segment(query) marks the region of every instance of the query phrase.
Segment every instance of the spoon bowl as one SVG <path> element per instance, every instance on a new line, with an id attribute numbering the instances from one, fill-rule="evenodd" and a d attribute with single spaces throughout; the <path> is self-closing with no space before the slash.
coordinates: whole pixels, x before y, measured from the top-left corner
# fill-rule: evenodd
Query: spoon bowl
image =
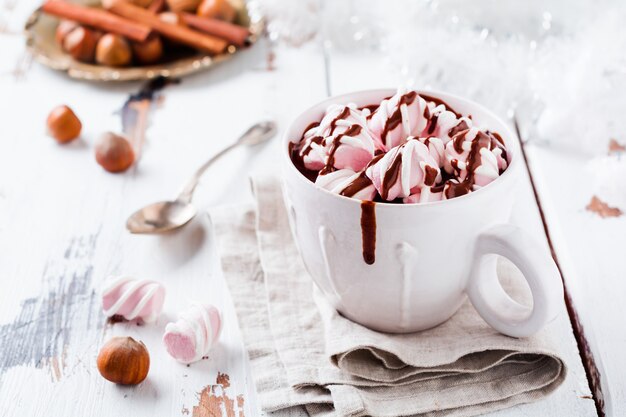
<path id="1" fill-rule="evenodd" d="M 197 211 L 193 204 L 177 201 L 164 201 L 151 204 L 135 212 L 128 218 L 126 226 L 132 233 L 143 234 L 147 234 L 164 232 L 172 230 L 187 224 L 196 215 Z"/>

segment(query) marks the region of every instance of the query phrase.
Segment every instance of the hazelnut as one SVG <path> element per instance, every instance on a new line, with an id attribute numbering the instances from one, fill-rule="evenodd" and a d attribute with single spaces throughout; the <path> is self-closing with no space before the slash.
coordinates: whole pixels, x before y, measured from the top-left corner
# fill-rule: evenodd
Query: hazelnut
<path id="1" fill-rule="evenodd" d="M 65 38 L 68 33 L 79 26 L 76 22 L 68 20 L 62 20 L 56 28 L 55 37 L 57 44 L 63 47 L 63 43 Z"/>
<path id="2" fill-rule="evenodd" d="M 121 36 L 115 34 L 107 33 L 101 37 L 97 44 L 95 56 L 96 56 L 96 62 L 102 65 L 111 66 L 126 66 L 131 62 L 132 56 L 132 52 L 129 43 Z"/>
<path id="3" fill-rule="evenodd" d="M 156 35 L 151 35 L 145 42 L 132 42 L 131 45 L 134 57 L 138 63 L 145 64 L 151 64 L 157 62 L 161 57 L 163 53 L 163 45 L 160 37 Z"/>
<path id="4" fill-rule="evenodd" d="M 144 344 L 140 341 L 138 342 L 130 337 L 112 337 L 101 349 L 97 358 L 97 366 L 100 373 L 105 379 L 118 384 L 127 385 L 135 385 L 141 383 L 146 377 L 148 373 L 150 364 L 150 359 L 148 351 Z"/>
<path id="5" fill-rule="evenodd" d="M 75 59 L 84 62 L 92 62 L 94 58 L 96 46 L 98 39 L 98 35 L 93 31 L 81 26 L 78 26 L 65 35 L 63 42 L 63 49 Z"/>
<path id="6" fill-rule="evenodd" d="M 235 9 L 228 0 L 203 0 L 200 4 L 197 10 L 197 15 L 204 17 L 213 18 L 230 22 L 234 21 L 237 13 Z"/>
<path id="7" fill-rule="evenodd" d="M 78 137 L 80 134 L 82 128 L 82 124 L 74 112 L 67 105 L 62 105 L 53 109 L 48 115 L 47 122 L 48 133 L 60 143 L 66 143 Z"/>
<path id="8" fill-rule="evenodd" d="M 114 173 L 122 172 L 126 170 L 133 164 L 135 157 L 132 146 L 126 138 L 107 131 L 101 137 L 95 148 L 95 153 L 96 161 L 107 171 Z"/>

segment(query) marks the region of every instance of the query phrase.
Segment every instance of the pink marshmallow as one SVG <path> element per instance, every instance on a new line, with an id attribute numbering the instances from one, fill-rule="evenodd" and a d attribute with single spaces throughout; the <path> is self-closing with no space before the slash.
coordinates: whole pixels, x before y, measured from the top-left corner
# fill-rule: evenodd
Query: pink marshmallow
<path id="1" fill-rule="evenodd" d="M 427 105 L 426 101 L 414 91 L 406 93 L 400 89 L 395 95 L 388 99 L 382 101 L 380 105 L 372 114 L 368 121 L 368 126 L 374 137 L 379 143 L 383 145 L 385 150 L 389 150 L 404 143 L 409 136 L 419 136 L 427 126 L 428 120 L 425 114 L 425 110 Z"/>
<path id="2" fill-rule="evenodd" d="M 473 182 L 476 188 L 484 186 L 496 179 L 507 166 L 506 158 L 504 160 L 504 148 L 494 137 L 475 128 L 474 128 L 457 133 L 454 137 L 445 147 L 445 152 L 444 167 L 447 173 L 454 175 L 460 181 L 464 181 L 470 173 L 473 175 Z M 470 161 L 470 154 L 473 148 L 479 153 L 474 157 L 474 161 Z"/>
<path id="3" fill-rule="evenodd" d="M 398 198 L 404 198 L 416 193 L 421 188 L 425 186 L 430 187 L 441 180 L 440 170 L 436 160 L 432 157 L 428 148 L 416 138 L 410 138 L 407 142 L 392 149 L 366 170 L 367 175 L 382 198 L 387 201 L 392 201 Z"/>
<path id="4" fill-rule="evenodd" d="M 102 292 L 102 303 L 104 314 L 108 317 L 119 315 L 128 320 L 140 319 L 147 323 L 155 321 L 163 309 L 165 294 L 165 288 L 159 283 L 154 281 L 133 279 L 128 277 L 118 277 L 110 279 Z"/>
<path id="5" fill-rule="evenodd" d="M 318 125 L 307 130 L 302 139 L 304 144 L 299 152 L 306 168 L 310 170 L 320 170 L 328 164 L 330 168 L 339 169 L 350 169 L 354 171 L 361 171 L 374 156 L 377 145 L 367 127 L 367 121 L 364 113 L 353 105 L 334 105 L 329 107 L 325 115 Z"/>
<path id="6" fill-rule="evenodd" d="M 455 134 L 461 131 L 471 128 L 473 123 L 471 119 L 464 117 L 458 118 L 454 112 L 447 110 L 445 106 L 440 104 L 436 106 L 430 101 L 429 106 L 431 112 L 428 124 L 421 135 L 426 136 L 433 136 L 437 137 L 442 141 L 444 145 L 448 143 Z"/>
<path id="7" fill-rule="evenodd" d="M 221 330 L 221 315 L 218 309 L 212 305 L 202 304 L 192 304 L 188 309 L 180 313 L 176 322 L 172 322 L 167 324 L 163 337 L 163 341 L 168 352 L 173 358 L 182 363 L 190 363 L 195 362 L 203 358 L 210 350 L 218 340 Z"/>

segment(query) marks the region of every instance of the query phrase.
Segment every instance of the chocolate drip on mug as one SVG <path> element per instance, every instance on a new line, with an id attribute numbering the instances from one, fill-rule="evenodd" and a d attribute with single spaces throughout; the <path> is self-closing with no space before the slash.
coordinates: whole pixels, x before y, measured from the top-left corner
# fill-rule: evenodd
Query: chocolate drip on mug
<path id="1" fill-rule="evenodd" d="M 362 234 L 362 253 L 364 261 L 369 265 L 375 264 L 376 238 L 376 225 L 375 202 L 363 200 L 361 203 L 361 217 L 360 221 Z"/>

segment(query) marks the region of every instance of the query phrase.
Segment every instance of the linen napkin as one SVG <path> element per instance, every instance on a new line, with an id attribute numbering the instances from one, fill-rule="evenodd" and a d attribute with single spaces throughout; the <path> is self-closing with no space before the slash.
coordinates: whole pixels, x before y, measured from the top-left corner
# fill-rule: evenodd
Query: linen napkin
<path id="1" fill-rule="evenodd" d="M 268 412 L 283 410 L 297 413 L 299 408 L 314 416 L 472 416 L 543 398 L 560 386 L 566 375 L 565 363 L 559 358 L 548 327 L 532 338 L 516 339 L 501 335 L 486 324 L 467 301 L 450 320 L 435 328 L 411 334 L 386 334 L 370 330 L 343 317 L 332 308 L 315 287 L 303 264 L 290 231 L 279 182 L 271 177 L 252 181 L 256 205 L 213 209 L 210 214 L 220 249 L 223 272 L 232 295 L 245 344 L 248 352 L 261 406 Z M 528 289 L 515 283 L 521 281 L 517 270 L 508 264 L 500 264 L 499 276 L 509 294 L 517 300 L 529 299 Z"/>

